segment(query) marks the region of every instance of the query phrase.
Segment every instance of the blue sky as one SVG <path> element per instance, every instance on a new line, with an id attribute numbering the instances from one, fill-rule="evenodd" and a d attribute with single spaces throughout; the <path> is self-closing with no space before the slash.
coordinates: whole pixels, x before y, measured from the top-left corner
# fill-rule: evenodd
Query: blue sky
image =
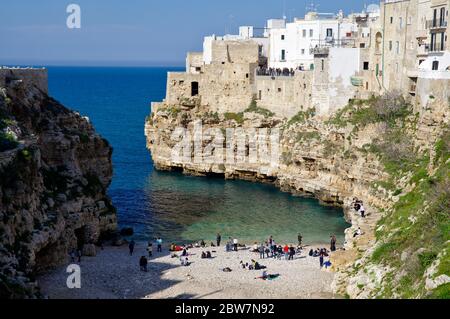
<path id="1" fill-rule="evenodd" d="M 238 25 L 247 25 L 264 26 L 266 19 L 282 17 L 285 6 L 288 18 L 304 15 L 306 6 L 310 4 L 312 0 L 147 0 L 38 0 L 9 0 L 2 3 L 0 13 L 0 64 L 57 65 L 182 65 L 187 51 L 201 51 L 203 36 L 211 34 L 237 33 Z M 346 13 L 361 11 L 365 4 L 369 4 L 377 1 L 351 0 L 341 1 L 315 0 L 319 12 L 336 12 L 341 8 Z M 79 4 L 82 11 L 82 29 L 67 29 L 66 24 L 67 15 L 66 8 L 71 3 Z"/>

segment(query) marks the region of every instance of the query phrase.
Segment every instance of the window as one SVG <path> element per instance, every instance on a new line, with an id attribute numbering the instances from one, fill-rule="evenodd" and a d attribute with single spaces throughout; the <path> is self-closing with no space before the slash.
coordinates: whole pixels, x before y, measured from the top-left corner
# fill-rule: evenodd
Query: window
<path id="1" fill-rule="evenodd" d="M 420 61 L 419 59 L 419 66 L 426 60 L 421 59 Z"/>
<path id="2" fill-rule="evenodd" d="M 399 41 L 396 41 L 396 53 L 399 54 L 400 52 L 400 45 Z"/>
<path id="3" fill-rule="evenodd" d="M 445 26 L 445 11 L 446 11 L 444 7 L 440 9 L 440 26 Z"/>
<path id="4" fill-rule="evenodd" d="M 281 40 L 285 40 L 285 35 L 281 35 Z"/>
<path id="5" fill-rule="evenodd" d="M 306 34 L 307 30 L 305 29 L 302 30 L 303 34 L 303 38 L 307 37 L 306 36 Z"/>
<path id="6" fill-rule="evenodd" d="M 278 88 L 278 92 L 281 93 L 282 91 L 282 89 L 280 88 Z"/>
<path id="7" fill-rule="evenodd" d="M 301 49 L 301 54 L 304 55 L 305 53 L 305 49 Z"/>
<path id="8" fill-rule="evenodd" d="M 390 17 L 390 23 L 393 24 L 393 22 L 394 18 L 392 17 Z"/>
<path id="9" fill-rule="evenodd" d="M 285 61 L 286 57 L 286 52 L 287 51 L 283 50 L 281 52 L 281 60 L 284 61 Z"/>
<path id="10" fill-rule="evenodd" d="M 437 9 L 434 9 L 433 12 L 433 21 L 432 26 L 435 27 L 437 26 Z"/>
<path id="11" fill-rule="evenodd" d="M 403 27 L 403 20 L 401 16 L 399 19 L 399 26 L 401 30 Z"/>
<path id="12" fill-rule="evenodd" d="M 329 28 L 327 28 L 326 33 L 327 38 L 328 37 L 332 37 L 333 35 L 333 29 Z"/>
<path id="13" fill-rule="evenodd" d="M 195 67 L 195 71 L 198 72 L 202 71 L 201 70 L 201 67 Z"/>
<path id="14" fill-rule="evenodd" d="M 392 46 L 392 41 L 389 41 L 389 51 L 392 51 L 393 45 Z"/>
<path id="15" fill-rule="evenodd" d="M 309 32 L 309 36 L 312 37 L 313 37 L 314 33 L 313 29 L 310 29 Z"/>
<path id="16" fill-rule="evenodd" d="M 433 61 L 432 66 L 432 70 L 439 70 L 439 61 Z"/>
<path id="17" fill-rule="evenodd" d="M 369 62 L 364 62 L 363 65 L 363 69 L 365 70 L 369 70 Z"/>
<path id="18" fill-rule="evenodd" d="M 360 43 L 360 48 L 365 48 L 365 43 Z"/>
<path id="19" fill-rule="evenodd" d="M 246 78 L 248 79 L 249 78 L 249 74 L 247 72 L 246 74 Z"/>
<path id="20" fill-rule="evenodd" d="M 321 62 L 321 70 L 324 71 L 324 59 L 322 59 Z"/>
<path id="21" fill-rule="evenodd" d="M 199 92 L 199 83 L 197 82 L 192 82 L 191 85 L 191 96 L 198 96 Z"/>

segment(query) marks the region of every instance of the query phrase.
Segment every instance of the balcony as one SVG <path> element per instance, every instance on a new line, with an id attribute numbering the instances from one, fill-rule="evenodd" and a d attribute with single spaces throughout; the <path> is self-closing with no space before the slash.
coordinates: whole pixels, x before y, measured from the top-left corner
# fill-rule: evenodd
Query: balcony
<path id="1" fill-rule="evenodd" d="M 427 56 L 430 50 L 430 44 L 420 44 L 417 50 L 417 56 Z"/>
<path id="2" fill-rule="evenodd" d="M 437 20 L 427 20 L 426 23 L 426 29 L 435 30 L 442 29 L 446 29 L 448 25 L 448 22 L 444 20 L 439 20 L 435 19 Z"/>
<path id="3" fill-rule="evenodd" d="M 356 87 L 361 87 L 363 86 L 363 82 L 364 82 L 362 78 L 357 76 L 352 76 L 351 79 L 351 84 Z"/>

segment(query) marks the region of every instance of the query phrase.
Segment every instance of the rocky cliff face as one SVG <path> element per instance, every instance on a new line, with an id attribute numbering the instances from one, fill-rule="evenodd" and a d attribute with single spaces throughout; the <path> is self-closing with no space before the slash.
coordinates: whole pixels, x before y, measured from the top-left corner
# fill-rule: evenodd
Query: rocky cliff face
<path id="1" fill-rule="evenodd" d="M 285 191 L 318 198 L 323 204 L 344 206 L 346 217 L 353 226 L 346 231 L 345 249 L 333 255 L 334 270 L 339 273 L 333 286 L 338 293 L 355 298 L 363 298 L 381 296 L 388 297 L 422 297 L 431 293 L 427 287 L 412 296 L 401 290 L 395 292 L 385 284 L 395 270 L 404 275 L 388 283 L 398 288 L 408 272 L 397 264 L 395 268 L 383 259 L 373 263 L 371 255 L 398 231 L 384 224 L 388 215 L 397 217 L 399 201 L 418 187 L 414 177 L 419 168 L 425 169 L 430 179 L 441 164 L 448 170 L 448 143 L 443 146 L 444 156 L 435 161 L 435 146 L 444 135 L 450 110 L 447 104 L 437 103 L 432 107 L 419 113 L 400 96 L 388 96 L 367 101 L 355 101 L 341 111 L 327 118 L 318 118 L 311 109 L 300 112 L 290 120 L 273 117 L 271 113 L 252 104 L 245 112 L 234 114 L 211 113 L 200 104 L 195 106 L 161 104 L 147 120 L 145 130 L 149 149 L 156 167 L 165 170 L 182 170 L 185 174 L 205 175 L 212 174 L 231 179 L 242 179 L 272 183 Z M 223 132 L 229 127 L 281 129 L 280 145 L 281 151 L 279 167 L 246 163 L 236 164 L 220 164 L 194 163 L 195 150 L 194 146 L 185 160 L 173 160 L 172 150 L 176 142 L 173 138 L 174 130 L 179 127 L 185 128 L 192 133 L 195 123 L 203 123 L 203 129 L 218 129 Z M 350 207 L 354 196 L 364 201 L 368 212 L 368 218 L 362 218 Z M 425 286 L 424 269 L 411 280 L 409 287 Z M 445 239 L 441 238 L 438 243 L 428 245 L 425 250 L 445 252 Z M 408 256 L 410 262 L 416 265 L 418 252 L 416 251 Z M 359 226 L 365 235 L 356 237 L 352 236 Z M 417 206 L 417 211 L 410 214 L 421 214 L 426 208 Z M 375 230 L 388 229 L 381 237 Z M 400 248 L 394 258 L 402 258 Z M 425 164 L 419 158 L 429 157 Z M 436 253 L 432 261 L 439 260 Z M 434 228 L 443 226 L 436 224 Z"/>
<path id="2" fill-rule="evenodd" d="M 106 192 L 112 177 L 111 148 L 106 140 L 97 134 L 87 119 L 67 109 L 38 88 L 27 81 L 15 80 L 0 88 L 0 298 L 22 298 L 39 296 L 39 291 L 33 277 L 37 273 L 66 262 L 69 250 L 82 245 L 93 253 L 92 247 L 100 237 L 115 229 L 117 224 L 115 210 Z"/>

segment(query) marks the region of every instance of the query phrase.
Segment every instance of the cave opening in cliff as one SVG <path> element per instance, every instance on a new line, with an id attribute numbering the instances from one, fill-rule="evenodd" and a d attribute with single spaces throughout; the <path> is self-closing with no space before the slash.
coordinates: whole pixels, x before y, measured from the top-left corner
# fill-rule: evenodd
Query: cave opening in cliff
<path id="1" fill-rule="evenodd" d="M 50 243 L 44 247 L 36 253 L 34 270 L 37 275 L 48 270 L 49 269 L 58 265 L 66 255 L 65 251 L 61 251 L 61 246 L 57 243 Z"/>
<path id="2" fill-rule="evenodd" d="M 83 247 L 86 242 L 86 236 L 87 230 L 86 226 L 85 226 L 75 230 L 75 234 L 77 241 L 77 247 L 80 251 Z"/>

